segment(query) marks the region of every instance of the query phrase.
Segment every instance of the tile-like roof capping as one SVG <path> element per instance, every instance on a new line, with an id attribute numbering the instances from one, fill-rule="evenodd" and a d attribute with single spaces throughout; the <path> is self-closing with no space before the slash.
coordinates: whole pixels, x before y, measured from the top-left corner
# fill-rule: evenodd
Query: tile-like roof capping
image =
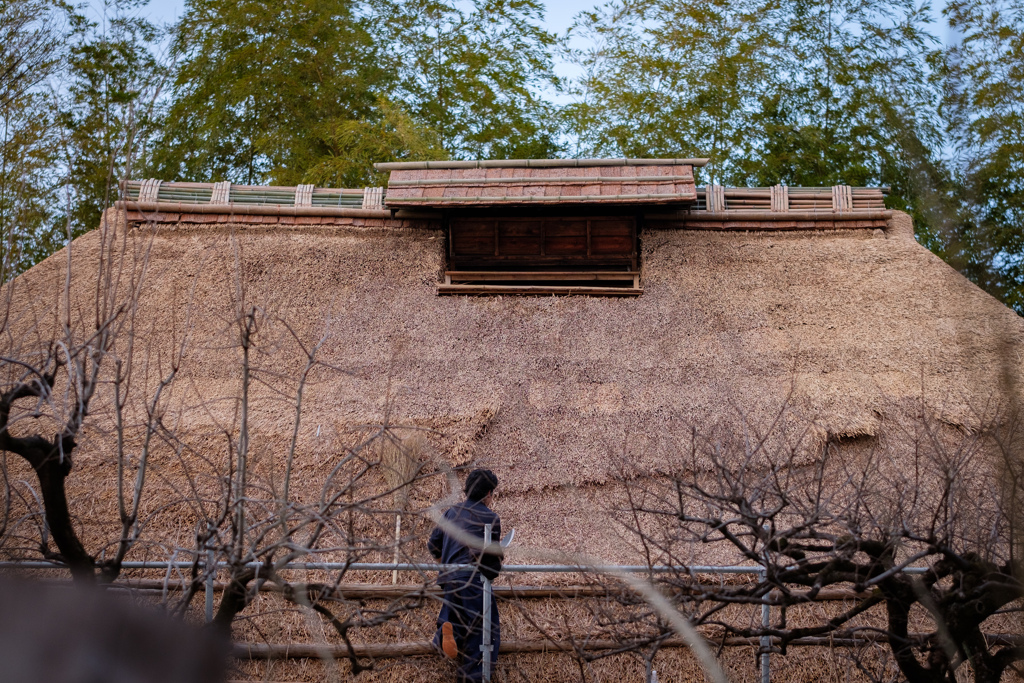
<path id="1" fill-rule="evenodd" d="M 428 208 L 522 206 L 542 204 L 569 205 L 665 205 L 688 206 L 697 200 L 692 164 L 676 162 L 692 160 L 609 160 L 532 160 L 517 162 L 475 162 L 452 168 L 399 168 L 390 170 L 386 202 L 389 208 L 424 207 Z"/>
<path id="2" fill-rule="evenodd" d="M 703 168 L 710 159 L 701 158 L 633 159 L 629 158 L 599 158 L 595 159 L 540 159 L 494 160 L 434 161 L 374 163 L 374 168 L 379 171 L 414 170 L 495 168 L 556 168 L 569 167 L 573 168 L 603 166 L 650 166 L 685 165 Z"/>

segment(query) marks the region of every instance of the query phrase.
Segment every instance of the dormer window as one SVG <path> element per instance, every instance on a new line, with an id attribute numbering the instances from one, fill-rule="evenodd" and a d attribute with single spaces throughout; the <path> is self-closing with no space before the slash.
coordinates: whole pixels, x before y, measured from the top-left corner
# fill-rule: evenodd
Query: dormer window
<path id="1" fill-rule="evenodd" d="M 378 170 L 391 170 L 386 203 L 392 209 L 429 209 L 441 212 L 448 237 L 448 268 L 438 294 L 576 294 L 632 297 L 641 294 L 638 240 L 639 216 L 644 207 L 685 208 L 697 200 L 691 165 L 699 160 L 604 159 L 600 160 L 541 160 L 401 163 L 377 165 Z"/>

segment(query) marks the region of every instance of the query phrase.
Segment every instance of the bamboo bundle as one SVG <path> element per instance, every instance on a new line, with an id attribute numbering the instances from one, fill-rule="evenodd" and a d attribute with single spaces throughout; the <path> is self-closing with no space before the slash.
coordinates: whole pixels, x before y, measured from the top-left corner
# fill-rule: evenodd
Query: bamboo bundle
<path id="1" fill-rule="evenodd" d="M 832 187 L 832 200 L 833 210 L 840 212 L 848 211 L 852 209 L 852 194 L 850 186 L 842 185 L 838 185 Z"/>
<path id="2" fill-rule="evenodd" d="M 225 205 L 230 203 L 231 199 L 231 183 L 228 181 L 213 183 L 212 193 L 211 196 L 210 203 L 214 205 Z"/>
<path id="3" fill-rule="evenodd" d="M 399 550 L 401 546 L 401 529 L 402 515 L 408 505 L 410 484 L 414 481 L 421 467 L 418 456 L 426 448 L 422 437 L 416 435 L 400 442 L 396 436 L 380 440 L 379 451 L 380 463 L 388 489 L 392 491 L 395 513 L 395 534 L 394 563 L 399 561 Z M 392 584 L 397 584 L 398 571 L 392 573 Z"/>
<path id="4" fill-rule="evenodd" d="M 298 185 L 295 191 L 294 205 L 299 206 L 312 206 L 312 197 L 314 186 L 309 184 Z"/>
<path id="5" fill-rule="evenodd" d="M 364 189 L 342 189 L 314 188 L 312 196 L 312 206 L 317 207 L 341 207 L 362 208 L 363 205 Z"/>
<path id="6" fill-rule="evenodd" d="M 771 192 L 771 188 L 743 188 L 732 187 L 728 188 L 724 188 L 725 195 L 730 197 L 735 196 L 751 196 L 770 197 Z"/>
<path id="7" fill-rule="evenodd" d="M 279 206 L 363 208 L 364 189 L 326 188 L 314 188 L 310 186 L 301 186 L 303 193 L 300 203 L 296 204 L 296 196 L 301 187 L 273 186 L 230 185 L 227 192 L 221 185 L 218 201 L 214 201 L 215 183 L 167 182 L 147 180 L 143 181 L 128 181 L 123 185 L 127 200 L 144 203 L 215 204 L 226 203 L 251 206 Z"/>
<path id="8" fill-rule="evenodd" d="M 174 216 L 173 220 L 179 220 L 177 213 L 186 214 L 191 216 L 203 214 L 217 214 L 239 216 L 307 216 L 311 217 L 330 216 L 383 219 L 391 218 L 391 212 L 384 209 L 376 210 L 364 209 L 348 204 L 339 206 L 329 205 L 321 205 L 309 207 L 284 206 L 272 204 L 257 205 L 235 204 L 220 204 L 185 202 L 140 202 L 130 200 L 114 202 L 114 209 L 146 213 L 136 220 L 150 220 L 150 213 L 157 214 L 154 218 L 160 218 L 159 214 L 170 214 Z"/>
<path id="9" fill-rule="evenodd" d="M 788 187 L 783 185 L 776 185 L 771 188 L 770 207 L 771 211 L 776 212 L 784 212 L 789 210 L 789 196 Z"/>
<path id="10" fill-rule="evenodd" d="M 836 191 L 831 187 L 817 187 L 775 186 L 781 189 L 767 188 L 723 188 L 717 186 L 723 198 L 723 204 L 717 208 L 708 199 L 708 189 L 704 187 L 696 188 L 697 200 L 692 207 L 692 211 L 709 211 L 738 210 L 753 211 L 757 210 L 778 212 L 793 211 L 834 211 Z M 838 191 L 840 198 L 845 196 L 849 198 L 849 206 L 842 211 L 859 210 L 885 210 L 884 196 L 889 193 L 890 187 L 862 187 L 857 188 L 842 189 Z"/>

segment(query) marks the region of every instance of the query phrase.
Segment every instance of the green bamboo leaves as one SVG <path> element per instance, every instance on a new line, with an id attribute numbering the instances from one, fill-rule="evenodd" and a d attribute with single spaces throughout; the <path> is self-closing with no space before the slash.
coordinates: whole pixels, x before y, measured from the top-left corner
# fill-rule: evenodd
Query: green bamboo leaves
<path id="1" fill-rule="evenodd" d="M 976 3 L 958 0 L 947 3 L 946 14 L 958 41 L 937 58 L 936 84 L 943 89 L 942 112 L 954 151 L 955 179 L 952 188 L 957 210 L 951 229 L 939 235 L 940 253 L 979 284 L 1024 314 L 1024 3 L 1019 0 Z"/>
<path id="2" fill-rule="evenodd" d="M 588 47 L 568 53 L 586 75 L 573 85 L 577 103 L 565 113 L 588 153 L 640 156 L 694 154 L 710 157 L 709 178 L 730 184 L 859 185 L 879 182 L 887 171 L 885 155 L 893 153 L 894 122 L 903 128 L 906 112 L 933 112 L 936 104 L 926 79 L 926 57 L 934 42 L 925 31 L 927 17 L 911 2 L 893 3 L 864 0 L 834 0 L 824 3 L 787 0 L 715 0 L 705 3 L 678 3 L 659 0 L 616 2 L 581 16 L 572 30 L 582 34 Z M 935 139 L 935 115 L 913 123 L 914 135 Z"/>
<path id="3" fill-rule="evenodd" d="M 426 0 L 357 2 L 352 0 L 287 0 L 269 5 L 260 1 L 191 0 L 175 33 L 174 49 L 178 59 L 163 158 L 165 176 L 195 179 L 231 179 L 242 183 L 358 182 L 372 179 L 371 161 L 455 157 L 552 156 L 557 150 L 551 105 L 538 97 L 538 88 L 553 80 L 550 50 L 555 38 L 538 27 L 541 6 L 534 0 L 493 0 L 459 3 Z"/>
<path id="4" fill-rule="evenodd" d="M 374 39 L 370 18 L 360 11 L 359 4 L 345 0 L 284 0 L 270 4 L 257 0 L 191 0 L 175 32 L 173 47 L 177 62 L 161 157 L 162 177 L 292 185 L 302 182 L 307 171 L 331 152 L 317 131 L 326 121 L 354 121 L 371 113 L 376 101 L 374 91 L 386 90 L 393 79 L 383 58 L 383 47 Z"/>
<path id="5" fill-rule="evenodd" d="M 410 0 L 394 3 L 387 22 L 393 32 L 389 37 L 396 59 L 399 87 L 396 94 L 406 102 L 417 119 L 437 132 L 441 144 L 453 158 L 545 158 L 559 154 L 558 131 L 554 106 L 543 97 L 545 89 L 556 87 L 552 58 L 555 36 L 541 28 L 542 4 L 537 0 L 473 0 L 465 3 L 440 0 Z"/>

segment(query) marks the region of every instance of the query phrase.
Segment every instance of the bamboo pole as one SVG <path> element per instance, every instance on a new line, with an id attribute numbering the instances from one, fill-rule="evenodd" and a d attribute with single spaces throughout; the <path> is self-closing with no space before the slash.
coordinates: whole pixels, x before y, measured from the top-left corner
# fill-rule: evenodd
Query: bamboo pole
<path id="1" fill-rule="evenodd" d="M 623 590 L 613 586 L 590 585 L 542 586 L 493 585 L 492 589 L 495 596 L 506 600 L 529 599 L 570 599 L 586 597 L 612 597 L 623 594 Z M 353 583 L 338 585 L 336 589 L 331 591 L 330 596 L 345 599 L 392 599 L 404 597 L 433 596 L 442 594 L 439 587 L 433 585 L 413 584 L 383 584 Z M 110 584 L 108 588 L 117 590 L 158 591 L 167 590 L 172 592 L 182 590 L 183 586 L 180 582 L 165 582 L 160 579 L 137 579 Z M 871 593 L 842 589 L 822 589 L 811 602 L 824 602 L 845 601 L 870 597 Z M 668 589 L 672 593 L 683 595 L 697 595 L 719 589 L 720 583 L 708 584 L 696 584 Z M 262 592 L 279 593 L 283 590 L 275 584 L 265 581 L 258 587 Z M 800 601 L 807 599 L 809 594 L 805 591 L 794 591 L 790 594 Z M 222 591 L 227 587 L 227 583 L 217 582 L 214 586 L 215 591 Z M 778 605 L 778 598 L 773 595 L 771 604 Z"/>
<path id="2" fill-rule="evenodd" d="M 238 659 L 286 659 L 327 658 L 344 659 L 350 656 L 349 649 L 342 645 L 321 645 L 306 643 L 280 644 L 252 643 L 235 643 L 232 655 Z M 642 643 L 611 639 L 589 640 L 517 640 L 503 641 L 500 646 L 501 654 L 568 652 L 623 649 Z M 433 644 L 428 641 L 393 643 L 367 643 L 353 644 L 352 654 L 360 658 L 398 658 L 438 654 Z M 828 636 L 798 638 L 788 642 L 787 647 L 848 647 L 876 643 L 888 643 L 888 636 L 880 633 L 872 633 L 853 638 L 840 638 Z M 760 645 L 760 637 L 707 638 L 708 647 L 756 647 Z M 985 634 L 989 645 L 1024 645 L 1024 637 L 1014 634 Z M 681 638 L 668 638 L 659 642 L 661 648 L 684 648 L 690 646 Z M 772 647 L 781 645 L 780 638 L 771 637 Z M 928 634 L 910 634 L 910 638 L 921 638 Z"/>
<path id="3" fill-rule="evenodd" d="M 615 586 L 577 585 L 563 586 L 523 585 L 492 585 L 492 591 L 495 596 L 505 600 L 534 599 L 571 599 L 587 597 L 613 597 L 624 594 L 625 590 Z M 404 597 L 437 596 L 441 594 L 440 588 L 435 585 L 413 584 L 392 584 L 348 583 L 339 585 L 326 596 L 344 599 L 394 599 Z M 183 590 L 184 584 L 160 579 L 131 579 L 110 584 L 106 588 L 110 590 L 151 592 L 160 591 L 176 592 Z M 858 592 L 846 589 L 821 589 L 811 602 L 823 602 L 844 601 L 870 597 L 871 592 Z M 666 588 L 671 592 L 681 595 L 697 595 L 716 590 L 722 586 L 718 583 L 697 583 L 686 586 Z M 283 589 L 272 582 L 263 582 L 257 587 L 261 592 L 280 593 Z M 802 602 L 810 594 L 806 591 L 792 591 L 791 595 Z M 70 580 L 45 580 L 45 584 L 70 585 Z M 223 591 L 228 584 L 216 581 L 214 591 Z M 771 605 L 778 605 L 778 597 L 773 594 Z"/>

